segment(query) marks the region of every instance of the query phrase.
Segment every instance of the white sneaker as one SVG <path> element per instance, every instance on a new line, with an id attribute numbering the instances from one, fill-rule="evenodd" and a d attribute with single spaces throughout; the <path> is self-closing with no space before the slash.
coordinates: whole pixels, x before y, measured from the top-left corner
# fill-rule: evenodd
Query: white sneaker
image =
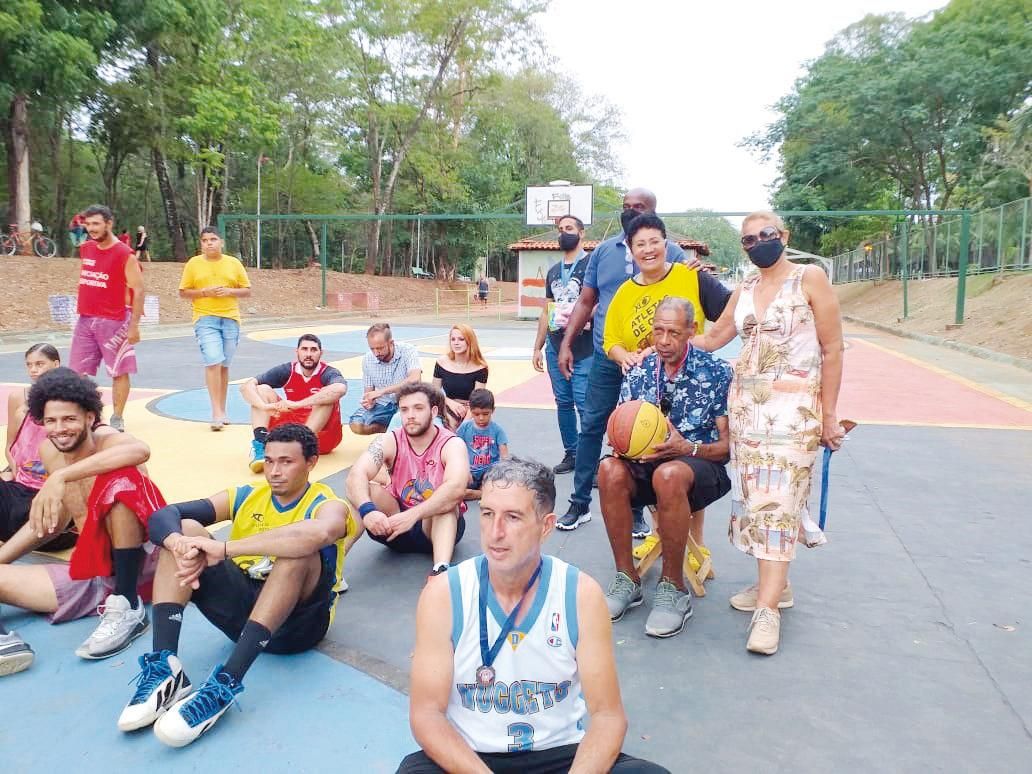
<path id="1" fill-rule="evenodd" d="M 161 717 L 171 706 L 191 692 L 191 684 L 183 669 L 183 665 L 177 656 L 166 650 L 159 653 L 153 652 L 138 657 L 141 671 L 137 677 L 137 688 L 133 696 L 122 712 L 118 720 L 118 729 L 126 732 L 135 730 L 151 725 Z"/>
<path id="2" fill-rule="evenodd" d="M 34 653 L 30 646 L 14 632 L 0 634 L 0 676 L 10 675 L 27 669 L 34 662 Z"/>
<path id="3" fill-rule="evenodd" d="M 218 665 L 196 692 L 172 706 L 154 725 L 154 733 L 164 743 L 173 747 L 182 747 L 188 745 L 212 727 L 231 705 L 235 703 L 235 697 L 244 690 L 243 686 L 224 671 L 222 665 Z"/>
<path id="4" fill-rule="evenodd" d="M 98 612 L 101 616 L 100 622 L 88 639 L 83 642 L 75 652 L 81 658 L 94 660 L 107 658 L 120 652 L 126 648 L 138 637 L 148 630 L 149 624 L 145 607 L 141 599 L 137 599 L 137 608 L 133 609 L 125 596 L 111 594 L 106 598 L 104 604 L 98 607 Z"/>

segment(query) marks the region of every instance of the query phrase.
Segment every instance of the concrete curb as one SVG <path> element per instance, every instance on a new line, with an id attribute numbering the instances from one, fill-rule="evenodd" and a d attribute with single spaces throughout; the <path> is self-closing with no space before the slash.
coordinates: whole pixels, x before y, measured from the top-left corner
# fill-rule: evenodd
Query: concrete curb
<path id="1" fill-rule="evenodd" d="M 892 326 L 847 315 L 842 315 L 844 320 L 898 336 L 915 340 L 932 345 L 953 349 L 980 358 L 1013 366 L 1025 370 L 1032 371 L 1032 360 L 1009 355 L 981 347 L 926 334 L 900 330 Z"/>

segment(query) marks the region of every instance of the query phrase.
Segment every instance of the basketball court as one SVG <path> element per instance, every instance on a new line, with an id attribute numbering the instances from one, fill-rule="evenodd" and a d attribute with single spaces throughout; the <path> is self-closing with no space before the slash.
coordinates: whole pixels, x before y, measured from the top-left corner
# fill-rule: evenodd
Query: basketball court
<path id="1" fill-rule="evenodd" d="M 802 552 L 792 571 L 797 605 L 783 617 L 781 651 L 771 659 L 752 656 L 743 648 L 749 616 L 730 609 L 726 597 L 754 580 L 754 563 L 727 545 L 727 499 L 708 508 L 706 534 L 716 573 L 685 632 L 661 642 L 644 636 L 645 606 L 613 626 L 622 691 L 631 722 L 624 749 L 681 772 L 693 769 L 727 771 L 766 768 L 818 771 L 938 770 L 979 771 L 1032 768 L 1032 613 L 1027 598 L 1032 532 L 1014 528 L 1028 508 L 1022 496 L 1032 483 L 1032 375 L 1023 370 L 849 326 L 840 416 L 860 423 L 832 464 L 827 547 Z M 151 771 L 206 770 L 227 764 L 272 770 L 390 772 L 415 746 L 408 729 L 406 696 L 417 598 L 429 567 L 424 557 L 395 556 L 371 541 L 361 540 L 344 570 L 351 590 L 341 598 L 334 627 L 317 651 L 294 657 L 263 656 L 248 675 L 247 689 L 211 734 L 183 751 L 166 748 L 147 731 L 124 736 L 114 726 L 150 634 L 119 656 L 95 664 L 77 659 L 72 650 L 95 626 L 94 619 L 51 627 L 38 617 L 3 608 L 4 623 L 26 637 L 38 654 L 32 669 L 0 680 L 0 759 L 11 773 L 69 767 L 86 773 L 137 770 L 143 760 Z M 138 348 L 139 370 L 125 415 L 127 429 L 152 445 L 150 472 L 170 501 L 197 498 L 254 478 L 246 467 L 250 435 L 247 407 L 231 386 L 229 428 L 212 434 L 199 356 L 192 335 L 146 339 Z M 563 457 L 548 378 L 529 365 L 535 323 L 476 323 L 499 407 L 494 419 L 508 431 L 512 452 L 554 465 Z M 347 419 L 358 400 L 366 324 L 356 323 L 272 328 L 245 333 L 230 374 L 237 382 L 290 358 L 299 333 L 316 332 L 324 340 L 324 359 L 340 368 L 350 383 L 341 411 Z M 546 548 L 607 584 L 614 572 L 595 495 L 592 521 L 571 533 L 553 533 Z M 192 608 L 187 611 L 181 656 L 194 683 L 230 652 L 230 644 Z M 446 344 L 448 326 L 397 323 L 394 335 L 418 347 L 426 376 Z M 343 493 L 344 473 L 369 441 L 346 432 L 343 445 L 320 460 L 314 476 Z M 0 398 L 26 384 L 20 346 L 0 356 Z M 457 548 L 456 561 L 478 553 L 477 505 L 471 504 L 467 535 Z M 560 514 L 565 508 L 573 476 L 558 476 Z M 648 602 L 657 580 L 656 570 L 646 580 Z"/>

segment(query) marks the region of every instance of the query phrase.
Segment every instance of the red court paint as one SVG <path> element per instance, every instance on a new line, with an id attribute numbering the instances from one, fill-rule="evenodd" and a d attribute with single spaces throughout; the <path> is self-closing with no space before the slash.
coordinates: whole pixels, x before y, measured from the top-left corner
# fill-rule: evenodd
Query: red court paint
<path id="1" fill-rule="evenodd" d="M 850 346 L 845 353 L 843 383 L 838 409 L 838 417 L 877 422 L 911 422 L 923 424 L 959 424 L 1009 426 L 1032 426 L 1032 413 L 906 360 L 882 351 L 857 339 L 849 339 Z"/>

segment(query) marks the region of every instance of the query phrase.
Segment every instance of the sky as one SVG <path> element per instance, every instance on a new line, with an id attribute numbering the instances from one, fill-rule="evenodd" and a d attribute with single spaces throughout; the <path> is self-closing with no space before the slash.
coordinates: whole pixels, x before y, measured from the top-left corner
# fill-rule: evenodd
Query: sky
<path id="1" fill-rule="evenodd" d="M 769 206 L 769 186 L 778 175 L 775 161 L 764 163 L 750 151 L 737 145 L 743 138 L 764 128 L 777 117 L 771 108 L 804 72 L 805 63 L 821 55 L 827 42 L 841 30 L 869 14 L 896 12 L 915 18 L 945 5 L 947 0 L 733 0 L 694 2 L 687 0 L 555 0 L 538 23 L 556 60 L 556 69 L 573 77 L 586 93 L 603 95 L 622 110 L 627 142 L 615 150 L 624 170 L 623 185 L 651 188 L 656 194 L 662 213 L 700 208 L 718 211 L 748 211 Z"/>

